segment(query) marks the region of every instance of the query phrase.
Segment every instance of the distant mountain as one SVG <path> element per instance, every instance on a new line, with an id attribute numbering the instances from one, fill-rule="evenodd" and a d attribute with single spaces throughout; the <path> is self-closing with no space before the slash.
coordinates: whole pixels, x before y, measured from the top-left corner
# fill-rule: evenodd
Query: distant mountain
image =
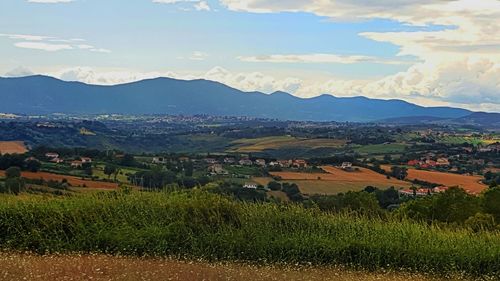
<path id="1" fill-rule="evenodd" d="M 478 125 L 495 128 L 500 128 L 500 113 L 499 113 L 476 112 L 469 115 L 463 117 L 457 118 L 452 120 L 452 122 L 461 124 L 474 125 Z"/>
<path id="2" fill-rule="evenodd" d="M 342 98 L 326 95 L 305 99 L 299 98 L 283 92 L 277 92 L 269 95 L 258 92 L 243 92 L 220 83 L 206 80 L 193 80 L 189 81 L 166 78 L 159 78 L 112 86 L 90 85 L 78 82 L 67 82 L 50 77 L 37 75 L 19 78 L 0 78 L 0 112 L 26 114 L 71 113 L 90 114 L 112 113 L 123 114 L 183 114 L 187 115 L 202 114 L 236 116 L 245 116 L 294 120 L 329 121 L 351 121 L 364 122 L 391 118 L 415 116 L 426 116 L 444 118 L 458 118 L 471 114 L 469 110 L 445 107 L 423 107 L 400 100 L 384 100 L 355 97 Z"/>
<path id="3" fill-rule="evenodd" d="M 491 128 L 500 128 L 500 113 L 475 112 L 462 117 L 454 118 L 449 118 L 426 116 L 416 116 L 404 117 L 390 118 L 376 121 L 377 123 L 400 124 L 442 124 L 447 124 L 468 125 L 479 126 Z"/>

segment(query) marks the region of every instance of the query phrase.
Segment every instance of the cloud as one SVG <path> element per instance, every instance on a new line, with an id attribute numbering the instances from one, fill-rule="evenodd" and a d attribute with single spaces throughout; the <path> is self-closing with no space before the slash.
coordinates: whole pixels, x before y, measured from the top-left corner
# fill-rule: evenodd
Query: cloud
<path id="1" fill-rule="evenodd" d="M 443 1 L 424 0 L 420 1 L 402 0 L 397 1 L 341 0 L 303 0 L 283 1 L 261 0 L 220 0 L 229 10 L 259 13 L 304 12 L 310 13 L 336 21 L 360 21 L 376 19 L 385 19 L 399 22 L 409 27 L 402 31 L 381 32 L 365 31 L 358 35 L 375 41 L 394 44 L 400 48 L 397 56 L 409 56 L 417 58 L 408 70 L 373 81 L 339 80 L 335 79 L 304 85 L 297 91 L 296 95 L 309 96 L 322 92 L 348 96 L 363 95 L 374 97 L 399 98 L 430 104 L 456 104 L 472 108 L 484 108 L 500 110 L 500 83 L 498 83 L 500 59 L 500 0 L 465 0 Z M 354 63 L 364 61 L 367 57 L 345 57 L 317 55 L 271 55 L 265 56 L 239 58 L 244 61 L 291 62 L 311 63 L 323 60 L 340 63 Z M 407 31 L 417 26 L 419 31 Z"/>
<path id="2" fill-rule="evenodd" d="M 198 2 L 198 3 L 194 5 L 194 8 L 198 11 L 210 11 L 211 9 L 207 2 L 205 1 L 202 1 Z"/>
<path id="3" fill-rule="evenodd" d="M 205 60 L 208 56 L 209 55 L 203 52 L 197 51 L 196 51 L 191 54 L 191 56 L 187 59 L 194 60 Z"/>
<path id="4" fill-rule="evenodd" d="M 69 45 L 65 44 L 52 44 L 40 42 L 18 42 L 13 45 L 20 48 L 33 49 L 40 50 L 53 52 L 56 51 L 65 50 L 69 50 L 73 49 L 73 47 Z"/>
<path id="5" fill-rule="evenodd" d="M 34 75 L 34 72 L 33 72 L 28 68 L 20 66 L 11 70 L 4 74 L 4 77 L 23 77 L 27 76 Z"/>
<path id="6" fill-rule="evenodd" d="M 65 3 L 74 2 L 74 0 L 28 0 L 29 3 L 37 3 L 50 4 L 61 3 Z"/>
<path id="7" fill-rule="evenodd" d="M 357 55 L 355 56 L 350 56 L 330 54 L 293 54 L 291 55 L 271 55 L 251 56 L 243 57 L 241 56 L 237 58 L 241 61 L 248 62 L 256 62 L 279 63 L 336 63 L 343 64 L 366 63 L 391 64 L 406 64 L 411 63 L 414 61 L 409 61 L 390 59 L 378 58 L 374 57 Z"/>
<path id="8" fill-rule="evenodd" d="M 153 3 L 167 4 L 171 4 L 190 3 L 194 3 L 193 8 L 197 11 L 211 11 L 211 8 L 207 2 L 208 1 L 198 0 L 153 0 Z M 179 8 L 184 11 L 189 11 L 189 9 L 183 8 Z"/>
<path id="9" fill-rule="evenodd" d="M 0 34 L 0 37 L 5 37 L 15 41 L 23 40 L 20 42 L 15 42 L 14 45 L 19 48 L 40 50 L 52 52 L 66 50 L 85 50 L 93 52 L 104 53 L 110 53 L 111 51 L 107 49 L 102 48 L 98 48 L 88 44 L 84 44 L 85 40 L 77 38 L 71 39 L 66 39 L 58 38 L 50 36 L 30 35 L 20 34 Z"/>

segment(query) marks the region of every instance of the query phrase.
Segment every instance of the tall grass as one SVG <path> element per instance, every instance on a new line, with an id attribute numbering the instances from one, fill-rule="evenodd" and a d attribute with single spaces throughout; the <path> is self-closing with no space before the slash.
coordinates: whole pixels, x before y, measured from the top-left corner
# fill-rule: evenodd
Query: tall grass
<path id="1" fill-rule="evenodd" d="M 210 260 L 248 261 L 266 263 L 288 263 L 339 264 L 368 269 L 387 269 L 429 272 L 440 274 L 459 273 L 476 276 L 498 276 L 500 272 L 500 235 L 496 233 L 473 233 L 466 230 L 448 230 L 407 221 L 384 221 L 348 215 L 331 215 L 293 205 L 239 203 L 220 196 L 195 191 L 170 193 L 106 193 L 58 199 L 35 197 L 16 199 L 0 198 L 0 247 L 6 250 L 25 250 L 43 253 L 50 252 L 95 252 L 116 254 L 174 256 L 185 258 L 200 258 Z"/>

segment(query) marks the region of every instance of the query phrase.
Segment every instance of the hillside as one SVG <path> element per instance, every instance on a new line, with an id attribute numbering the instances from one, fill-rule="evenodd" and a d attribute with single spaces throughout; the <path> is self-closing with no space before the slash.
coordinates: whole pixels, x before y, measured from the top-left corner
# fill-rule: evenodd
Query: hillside
<path id="1" fill-rule="evenodd" d="M 305 99 L 299 98 L 283 92 L 277 92 L 269 95 L 258 92 L 243 92 L 220 83 L 206 80 L 179 80 L 167 78 L 159 78 L 112 86 L 104 86 L 90 85 L 78 82 L 68 82 L 45 76 L 31 76 L 19 78 L 0 78 L 0 93 L 2 97 L 0 112 L 27 114 L 67 113 L 90 114 L 108 113 L 131 114 L 183 114 L 187 115 L 202 114 L 236 116 L 245 116 L 294 120 L 331 121 L 352 121 L 361 122 L 409 116 L 426 116 L 448 118 L 458 118 L 470 114 L 468 110 L 446 107 L 422 107 L 400 100 L 382 100 L 359 97 L 342 98 L 326 95 Z"/>

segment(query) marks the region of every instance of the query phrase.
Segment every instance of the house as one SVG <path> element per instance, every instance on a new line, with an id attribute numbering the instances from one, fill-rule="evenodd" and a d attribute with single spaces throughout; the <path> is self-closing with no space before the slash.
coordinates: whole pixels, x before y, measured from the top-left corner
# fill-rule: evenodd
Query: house
<path id="1" fill-rule="evenodd" d="M 165 164 L 167 161 L 167 159 L 163 157 L 153 157 L 152 163 L 155 164 Z"/>
<path id="2" fill-rule="evenodd" d="M 227 174 L 228 172 L 224 170 L 222 164 L 213 164 L 208 167 L 208 172 L 212 174 L 219 174 L 217 175 L 223 174 Z"/>
<path id="3" fill-rule="evenodd" d="M 209 164 L 217 164 L 218 162 L 216 159 L 212 158 L 205 158 L 204 161 Z"/>
<path id="4" fill-rule="evenodd" d="M 232 164 L 236 163 L 236 162 L 235 158 L 231 157 L 227 157 L 223 159 L 224 163 L 228 164 Z"/>
<path id="5" fill-rule="evenodd" d="M 437 164 L 437 162 L 433 160 L 431 160 L 429 159 L 425 161 L 425 164 L 429 167 L 435 167 Z"/>
<path id="6" fill-rule="evenodd" d="M 279 166 L 283 168 L 289 168 L 292 164 L 292 160 L 278 160 Z"/>
<path id="7" fill-rule="evenodd" d="M 81 160 L 82 163 L 92 163 L 92 159 L 88 157 L 82 157 Z"/>
<path id="8" fill-rule="evenodd" d="M 245 166 L 249 166 L 253 165 L 253 162 L 249 159 L 241 159 L 239 162 L 240 165 Z"/>
<path id="9" fill-rule="evenodd" d="M 274 167 L 279 166 L 279 162 L 277 161 L 271 161 L 270 163 L 269 161 L 269 166 Z"/>
<path id="10" fill-rule="evenodd" d="M 438 158 L 436 161 L 436 165 L 439 166 L 449 166 L 450 164 L 449 160 L 447 158 L 441 157 L 442 158 Z"/>
<path id="11" fill-rule="evenodd" d="M 307 168 L 307 162 L 305 160 L 301 159 L 296 159 L 298 160 L 294 160 L 292 164 L 293 167 L 301 169 L 303 168 Z"/>
<path id="12" fill-rule="evenodd" d="M 474 165 L 485 165 L 485 160 L 483 159 L 472 159 L 471 162 Z"/>
<path id="13" fill-rule="evenodd" d="M 407 162 L 407 165 L 410 166 L 415 166 L 420 165 L 420 161 L 418 160 L 411 160 Z"/>
<path id="14" fill-rule="evenodd" d="M 257 159 L 256 161 L 255 159 L 255 164 L 259 166 L 265 167 L 266 165 L 266 161 L 263 159 Z"/>
<path id="15" fill-rule="evenodd" d="M 253 183 L 245 183 L 243 187 L 243 188 L 252 189 L 257 189 L 257 184 Z"/>
<path id="16" fill-rule="evenodd" d="M 426 188 L 419 188 L 421 189 L 411 190 L 413 189 L 400 190 L 399 193 L 403 195 L 410 196 L 426 196 L 431 194 L 431 190 Z"/>
<path id="17" fill-rule="evenodd" d="M 65 162 L 64 161 L 64 160 L 60 158 L 54 158 L 50 160 L 50 162 L 55 163 L 57 164 Z"/>
<path id="18" fill-rule="evenodd" d="M 190 160 L 190 158 L 188 157 L 179 157 L 178 160 L 180 162 L 189 162 Z"/>
<path id="19" fill-rule="evenodd" d="M 71 165 L 72 168 L 82 168 L 83 166 L 83 162 L 79 160 L 75 160 L 73 161 L 72 161 L 70 165 Z"/>
<path id="20" fill-rule="evenodd" d="M 26 162 L 35 161 L 36 162 L 40 162 L 37 158 L 33 157 L 28 157 L 30 158 L 26 158 L 25 161 Z"/>
<path id="21" fill-rule="evenodd" d="M 49 152 L 45 154 L 45 158 L 46 157 L 50 159 L 52 159 L 59 158 L 59 154 L 57 153 L 51 152 Z"/>
<path id="22" fill-rule="evenodd" d="M 448 187 L 444 186 L 436 186 L 438 187 L 434 187 L 432 190 L 433 193 L 440 193 L 444 192 L 449 189 Z"/>
<path id="23" fill-rule="evenodd" d="M 351 169 L 352 167 L 352 163 L 350 162 L 343 162 L 341 166 L 341 169 L 348 170 L 346 169 Z"/>

